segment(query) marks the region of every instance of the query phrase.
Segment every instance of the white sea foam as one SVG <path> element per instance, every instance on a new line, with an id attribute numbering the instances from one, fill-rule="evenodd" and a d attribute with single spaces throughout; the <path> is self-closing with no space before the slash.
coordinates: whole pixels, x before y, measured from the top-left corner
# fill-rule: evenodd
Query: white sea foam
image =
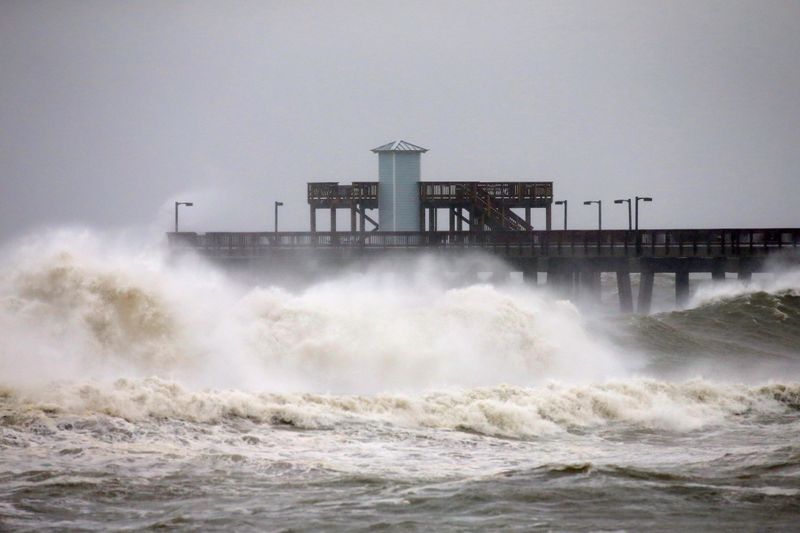
<path id="1" fill-rule="evenodd" d="M 444 390 L 422 394 L 328 395 L 305 393 L 252 393 L 230 390 L 194 392 L 176 383 L 156 378 L 142 380 L 119 380 L 114 383 L 68 384 L 7 392 L 3 404 L 24 419 L 38 414 L 91 416 L 101 414 L 136 422 L 148 419 L 168 419 L 204 423 L 219 423 L 238 418 L 272 424 L 288 424 L 303 428 L 334 427 L 338 425 L 388 423 L 396 426 L 474 431 L 483 434 L 522 438 L 615 424 L 638 428 L 682 432 L 731 422 L 741 417 L 773 415 L 800 406 L 800 384 L 753 386 L 714 383 L 702 380 L 674 383 L 639 378 L 589 385 L 571 385 L 554 383 L 532 388 L 504 386 Z"/>
<path id="2" fill-rule="evenodd" d="M 485 283 L 451 290 L 435 280 L 436 262 L 425 261 L 426 275 L 400 279 L 381 273 L 354 274 L 293 292 L 276 287 L 241 288 L 209 267 L 197 263 L 169 265 L 156 250 L 133 254 L 117 248 L 109 251 L 102 240 L 89 234 L 62 233 L 34 241 L 9 252 L 0 274 L 0 381 L 11 385 L 57 379 L 70 380 L 163 377 L 191 385 L 253 390 L 370 393 L 392 390 L 420 390 L 444 386 L 531 385 L 553 379 L 587 381 L 627 375 L 626 363 L 613 349 L 588 333 L 578 310 L 568 302 L 556 301 L 521 286 L 496 287 Z"/>

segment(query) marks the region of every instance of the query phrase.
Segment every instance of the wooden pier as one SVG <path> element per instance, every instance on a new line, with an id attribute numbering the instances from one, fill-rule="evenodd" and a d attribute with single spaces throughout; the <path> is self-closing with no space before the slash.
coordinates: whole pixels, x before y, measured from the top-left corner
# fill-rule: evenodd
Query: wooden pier
<path id="1" fill-rule="evenodd" d="M 222 263 L 247 262 L 263 264 L 265 268 L 283 266 L 313 274 L 387 257 L 413 256 L 423 252 L 454 259 L 455 263 L 477 251 L 501 259 L 510 271 L 521 272 L 526 282 L 537 283 L 539 273 L 547 273 L 547 286 L 571 294 L 576 291 L 599 298 L 600 274 L 607 272 L 616 273 L 620 310 L 631 313 L 634 309 L 631 274 L 640 274 L 637 312 L 648 313 L 651 307 L 654 273 L 672 273 L 675 277 L 675 295 L 679 306 L 685 302 L 689 294 L 689 274 L 709 272 L 714 280 L 723 280 L 730 273 L 745 281 L 754 273 L 775 271 L 785 265 L 800 265 L 800 228 L 742 229 L 689 229 L 574 231 L 470 231 L 368 232 L 354 222 L 355 232 L 252 232 L 168 233 L 170 248 L 177 252 L 189 250 Z"/>
<path id="2" fill-rule="evenodd" d="M 532 231 L 531 210 L 538 208 L 545 209 L 545 230 L 551 230 L 551 209 L 553 198 L 553 182 L 528 182 L 427 181 L 418 183 L 417 190 L 419 197 L 419 226 L 422 230 L 435 231 L 439 228 L 438 217 L 439 210 L 447 210 L 449 214 L 448 227 L 450 232 L 483 229 L 495 231 Z M 367 232 L 367 221 L 371 232 L 378 229 L 377 215 L 370 216 L 368 210 L 376 210 L 379 206 L 379 182 L 354 182 L 348 186 L 335 182 L 312 182 L 308 185 L 307 198 L 310 209 L 310 226 L 312 234 L 317 232 L 317 210 L 329 210 L 331 232 L 337 231 L 336 212 L 340 209 L 350 210 L 350 232 Z M 512 210 L 516 208 L 525 212 L 523 217 Z"/>

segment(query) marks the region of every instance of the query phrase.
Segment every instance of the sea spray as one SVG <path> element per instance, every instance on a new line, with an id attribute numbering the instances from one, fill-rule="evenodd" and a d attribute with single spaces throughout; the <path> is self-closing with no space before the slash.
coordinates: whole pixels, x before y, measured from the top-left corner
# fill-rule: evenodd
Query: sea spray
<path id="1" fill-rule="evenodd" d="M 436 263 L 427 258 L 420 266 L 427 275 L 398 278 L 375 272 L 348 275 L 294 292 L 272 286 L 244 288 L 218 275 L 211 267 L 195 264 L 169 266 L 162 257 L 107 258 L 98 242 L 71 243 L 62 233 L 57 241 L 44 241 L 35 254 L 28 245 L 24 253 L 8 262 L 2 273 L 0 324 L 4 327 L 0 368 L 7 384 L 16 380 L 107 378 L 160 376 L 195 385 L 260 390 L 286 390 L 371 393 L 387 390 L 422 390 L 433 387 L 493 385 L 499 383 L 530 385 L 553 379 L 587 380 L 626 375 L 625 362 L 610 347 L 587 333 L 580 312 L 570 303 L 551 299 L 520 285 L 500 287 L 482 284 L 450 289 L 436 279 Z"/>

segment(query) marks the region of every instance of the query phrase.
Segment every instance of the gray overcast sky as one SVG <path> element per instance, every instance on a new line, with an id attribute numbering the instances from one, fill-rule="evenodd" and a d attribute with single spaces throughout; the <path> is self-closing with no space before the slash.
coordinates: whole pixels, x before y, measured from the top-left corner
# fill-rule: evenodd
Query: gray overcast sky
<path id="1" fill-rule="evenodd" d="M 283 199 L 282 228 L 307 231 L 306 181 L 377 179 L 377 157 L 368 150 L 399 137 L 431 149 L 423 158 L 424 179 L 527 179 L 555 181 L 556 197 L 569 199 L 572 227 L 593 227 L 596 210 L 578 204 L 587 198 L 608 201 L 603 214 L 606 227 L 624 227 L 625 208 L 611 204 L 612 199 L 646 193 L 656 198 L 643 214 L 643 224 L 652 227 L 800 226 L 800 2 L 680 1 L 492 2 L 466 1 L 209 2 L 187 1 L 1 1 L 0 8 L 0 240 L 43 224 L 83 223 L 104 228 L 156 225 L 168 230 L 173 199 L 196 201 L 196 206 L 183 212 L 184 230 L 271 230 L 273 200 Z"/>

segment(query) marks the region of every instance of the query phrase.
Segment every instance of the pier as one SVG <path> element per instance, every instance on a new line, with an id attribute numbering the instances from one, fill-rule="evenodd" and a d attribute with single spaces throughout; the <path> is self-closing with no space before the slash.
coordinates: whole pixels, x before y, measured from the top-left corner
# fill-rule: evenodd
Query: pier
<path id="1" fill-rule="evenodd" d="M 783 266 L 800 264 L 800 228 L 724 229 L 638 229 L 639 200 L 652 201 L 649 197 L 635 197 L 636 223 L 628 230 L 566 230 L 566 201 L 556 202 L 564 205 L 564 230 L 552 230 L 553 181 L 430 181 L 421 179 L 421 155 L 429 150 L 400 139 L 371 150 L 378 155 L 378 181 L 354 181 L 349 185 L 333 181 L 307 183 L 310 232 L 247 232 L 168 233 L 170 247 L 175 252 L 190 251 L 225 264 L 255 264 L 259 268 L 293 272 L 311 279 L 345 268 L 359 268 L 373 261 L 414 257 L 424 253 L 447 259 L 459 280 L 476 280 L 479 254 L 499 259 L 493 279 L 518 271 L 526 283 L 538 284 L 540 275 L 545 273 L 548 288 L 566 296 L 598 301 L 601 297 L 600 282 L 602 273 L 615 273 L 621 312 L 650 312 L 655 273 L 674 273 L 676 303 L 682 307 L 690 293 L 690 273 L 707 273 L 717 282 L 732 274 L 747 282 L 754 273 L 775 271 Z M 350 211 L 349 231 L 337 230 L 337 210 Z M 327 210 L 330 218 L 329 231 L 318 231 L 317 213 Z M 544 209 L 544 229 L 534 228 L 531 215 L 533 209 Z M 640 282 L 635 308 L 630 274 L 638 274 Z M 448 218 L 440 223 L 438 216 L 444 211 Z M 628 206 L 631 219 L 631 199 L 627 199 Z"/>
<path id="2" fill-rule="evenodd" d="M 600 274 L 613 272 L 617 279 L 620 311 L 648 313 L 652 302 L 653 280 L 656 273 L 674 274 L 676 303 L 680 306 L 685 303 L 689 293 L 690 273 L 707 273 L 716 281 L 724 280 L 729 274 L 747 282 L 753 273 L 772 272 L 786 266 L 800 265 L 800 228 L 740 229 L 660 229 L 633 231 L 620 230 L 440 231 L 395 232 L 365 231 L 358 224 L 355 232 L 251 232 L 168 233 L 170 248 L 175 252 L 190 251 L 224 264 L 249 263 L 265 268 L 291 268 L 309 276 L 354 266 L 376 260 L 415 256 L 423 252 L 454 260 L 453 264 L 462 265 L 460 274 L 474 280 L 473 264 L 468 258 L 477 252 L 499 258 L 507 268 L 494 276 L 520 271 L 526 283 L 538 284 L 540 274 L 546 274 L 546 286 L 563 294 L 599 298 Z M 640 274 L 639 290 L 635 303 L 630 274 Z"/>
<path id="3" fill-rule="evenodd" d="M 439 226 L 438 216 L 440 209 L 448 212 L 448 228 L 450 232 L 469 230 L 510 231 L 532 231 L 531 209 L 541 208 L 545 210 L 545 229 L 550 230 L 552 226 L 551 208 L 553 199 L 553 182 L 479 182 L 475 181 L 449 182 L 416 182 L 419 203 L 418 222 L 421 231 L 436 231 Z M 337 229 L 336 210 L 343 209 L 350 211 L 350 232 L 367 232 L 367 221 L 371 232 L 380 229 L 377 214 L 369 215 L 368 210 L 379 210 L 379 182 L 354 182 L 350 185 L 343 185 L 336 182 L 308 182 L 308 201 L 310 209 L 310 227 L 313 234 L 317 229 L 317 210 L 329 210 L 330 228 L 334 233 Z M 512 210 L 516 208 L 522 210 L 525 216 L 519 215 Z"/>

